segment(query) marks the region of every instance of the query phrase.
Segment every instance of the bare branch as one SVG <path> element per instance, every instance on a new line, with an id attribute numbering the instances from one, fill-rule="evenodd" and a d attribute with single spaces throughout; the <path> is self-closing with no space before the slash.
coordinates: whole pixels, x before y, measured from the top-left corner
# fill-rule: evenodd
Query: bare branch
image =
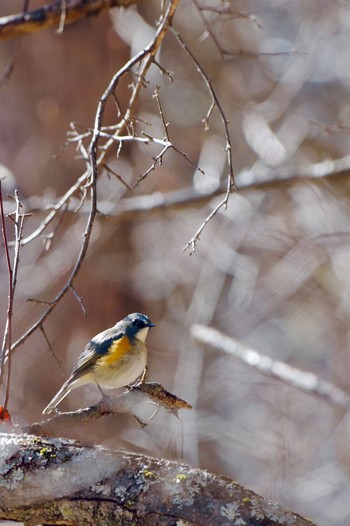
<path id="1" fill-rule="evenodd" d="M 29 5 L 30 0 L 24 0 L 23 5 L 23 12 L 26 13 L 28 11 Z"/>
<path id="2" fill-rule="evenodd" d="M 161 104 L 159 92 L 160 88 L 159 86 L 156 86 L 154 96 L 157 102 L 158 109 L 161 119 L 166 138 L 170 143 L 170 139 L 168 130 L 169 124 L 165 119 L 163 109 Z"/>
<path id="3" fill-rule="evenodd" d="M 155 170 L 157 164 L 161 165 L 162 163 L 163 157 L 168 150 L 172 147 L 171 143 L 167 143 L 161 151 L 157 156 L 153 158 L 153 162 L 149 167 L 143 174 L 139 176 L 133 187 L 134 189 L 139 186 L 142 181 L 148 176 L 151 171 Z"/>
<path id="4" fill-rule="evenodd" d="M 80 306 L 83 313 L 84 317 L 87 317 L 87 313 L 85 307 L 83 303 L 83 297 L 79 296 L 79 295 L 73 286 L 71 283 L 70 288 L 74 296 L 77 300 Z"/>
<path id="5" fill-rule="evenodd" d="M 59 34 L 63 33 L 65 25 L 66 17 L 67 6 L 68 0 L 61 0 L 61 14 L 59 24 L 59 26 L 56 32 Z"/>
<path id="6" fill-rule="evenodd" d="M 58 433 L 62 433 L 62 428 L 75 426 L 91 422 L 109 415 L 128 414 L 136 418 L 142 427 L 147 425 L 150 419 L 145 420 L 136 415 L 136 407 L 143 402 L 147 401 L 159 407 L 162 407 L 177 417 L 179 409 L 192 409 L 190 404 L 168 391 L 160 384 L 156 382 L 146 382 L 138 385 L 118 396 L 114 396 L 104 397 L 100 402 L 93 406 L 87 408 L 69 412 L 58 412 L 51 418 L 27 426 L 23 431 L 34 434 L 45 436 L 49 436 Z"/>
<path id="7" fill-rule="evenodd" d="M 102 125 L 104 110 L 107 101 L 111 96 L 115 101 L 115 91 L 121 79 L 127 74 L 131 72 L 133 67 L 140 64 L 140 72 L 138 75 L 138 80 L 133 87 L 133 91 L 129 101 L 128 107 L 119 124 L 115 126 L 115 132 L 103 147 L 96 159 L 96 166 L 100 166 L 103 162 L 108 150 L 130 121 L 133 109 L 140 91 L 143 84 L 143 80 L 149 69 L 170 25 L 178 4 L 180 0 L 172 0 L 169 4 L 152 42 L 136 55 L 129 60 L 113 77 L 100 100 L 99 108 L 96 114 L 94 131 L 98 130 L 98 136 L 92 139 L 91 143 L 94 141 L 97 147 L 98 138 L 103 136 Z M 69 201 L 72 196 L 88 182 L 89 178 L 89 168 L 53 207 L 48 216 L 44 219 L 36 230 L 22 241 L 23 244 L 29 243 L 42 234 L 47 227 L 54 219 L 61 208 Z M 98 124 L 98 128 L 96 126 L 98 113 L 100 116 Z M 82 141 L 78 144 L 82 149 Z M 73 125 L 73 134 L 75 129 Z"/>
<path id="8" fill-rule="evenodd" d="M 39 328 L 42 326 L 45 319 L 49 316 L 56 306 L 70 289 L 79 271 L 84 260 L 88 248 L 94 220 L 97 212 L 96 203 L 96 182 L 97 174 L 96 170 L 92 170 L 89 189 L 90 189 L 90 210 L 83 236 L 83 240 L 76 262 L 66 283 L 62 289 L 48 305 L 46 309 L 43 313 L 33 325 L 12 345 L 11 350 L 12 352 L 28 338 L 32 334 Z M 86 172 L 79 180 L 85 180 L 88 174 Z M 77 188 L 75 184 L 73 188 Z M 63 199 L 63 204 L 66 202 Z"/>
<path id="9" fill-rule="evenodd" d="M 103 163 L 102 166 L 107 172 L 107 173 L 111 174 L 119 180 L 128 190 L 128 191 L 132 193 L 132 189 L 124 179 L 107 165 L 108 164 Z"/>
<path id="10" fill-rule="evenodd" d="M 12 317 L 13 295 L 13 281 L 12 277 L 13 275 L 8 243 L 7 237 L 3 204 L 2 190 L 1 179 L 0 182 L 0 206 L 1 218 L 2 234 L 5 252 L 8 276 L 8 293 L 7 316 L 3 337 L 1 353 L 0 376 L 0 386 L 2 383 L 4 372 L 5 357 L 8 355 L 8 351 L 11 347 L 12 339 Z M 9 356 L 6 382 L 5 397 L 3 405 L 2 420 L 6 413 L 8 398 L 9 381 L 11 373 L 11 360 Z"/>
<path id="11" fill-rule="evenodd" d="M 227 205 L 229 197 L 232 191 L 237 191 L 234 175 L 232 155 L 232 147 L 227 118 L 211 82 L 200 63 L 186 44 L 179 33 L 173 29 L 172 31 L 180 45 L 195 65 L 202 77 L 212 98 L 212 103 L 205 120 L 207 127 L 209 117 L 215 104 L 220 114 L 223 124 L 225 130 L 227 158 L 229 171 L 227 178 L 227 187 L 225 196 L 223 199 L 214 210 L 206 219 L 199 228 L 195 234 L 183 249 L 184 251 L 190 248 L 190 254 L 194 252 L 196 244 L 202 232 L 207 224 L 218 211 L 218 210 Z"/>
<path id="12" fill-rule="evenodd" d="M 80 0 L 76 1 L 70 0 L 57 0 L 47 5 L 32 11 L 25 11 L 21 13 L 7 16 L 0 18 L 0 40 L 15 39 L 42 29 L 56 26 L 61 33 L 64 25 L 72 23 L 80 19 L 93 15 L 97 15 L 104 10 L 110 9 L 117 6 L 127 7 L 140 2 L 140 0 Z"/>
<path id="13" fill-rule="evenodd" d="M 139 79 L 134 88 L 129 103 L 128 108 L 120 123 L 116 128 L 115 136 L 121 133 L 129 120 L 144 78 L 170 26 L 178 4 L 180 0 L 172 0 L 169 4 L 151 43 L 140 52 L 129 60 L 112 78 L 100 100 L 97 107 L 93 132 L 88 152 L 80 141 L 79 148 L 88 165 L 87 170 L 69 190 L 54 208 L 36 231 L 24 241 L 28 242 L 40 235 L 54 218 L 62 206 L 66 204 L 75 192 L 80 189 L 90 192 L 90 210 L 83 237 L 83 241 L 75 264 L 69 277 L 64 286 L 37 320 L 12 346 L 12 351 L 20 345 L 35 331 L 40 327 L 56 306 L 71 288 L 83 262 L 88 248 L 94 221 L 97 211 L 97 200 L 96 185 L 99 167 L 102 163 L 108 149 L 113 143 L 113 139 L 109 139 L 102 152 L 98 153 L 105 108 L 108 99 L 112 97 L 121 79 L 132 70 L 135 65 L 140 64 Z M 67 6 L 67 18 L 69 10 Z"/>
<path id="14" fill-rule="evenodd" d="M 0 85 L 1 85 L 10 78 L 14 68 L 15 61 L 19 47 L 19 42 L 15 40 L 14 46 L 7 63 L 4 68 L 0 75 Z"/>
<path id="15" fill-rule="evenodd" d="M 202 20 L 203 24 L 205 28 L 205 32 L 201 39 L 203 42 L 209 36 L 214 43 L 222 59 L 224 58 L 224 54 L 216 36 L 211 26 L 214 24 L 210 24 L 204 14 L 205 13 L 205 9 L 201 6 L 200 5 L 197 0 L 194 0 L 193 2 L 196 8 L 198 13 Z"/>
<path id="16" fill-rule="evenodd" d="M 44 219 L 36 230 L 22 240 L 22 246 L 29 243 L 41 235 L 52 221 L 53 221 L 62 208 L 68 204 L 70 199 L 88 179 L 89 174 L 88 170 L 80 176 L 76 182 L 56 204 L 52 205 L 52 209 L 45 219 Z"/>
<path id="17" fill-rule="evenodd" d="M 64 363 L 60 360 L 59 359 L 54 352 L 50 342 L 43 326 L 40 326 L 40 330 L 47 344 L 49 349 L 52 356 L 62 370 L 63 364 Z"/>
<path id="18" fill-rule="evenodd" d="M 9 250 L 9 245 L 6 232 L 5 218 L 2 195 L 1 180 L 0 181 L 0 210 L 2 231 L 8 274 L 8 294 L 7 315 L 1 350 L 0 373 L 0 386 L 4 376 L 4 370 L 5 360 L 7 357 L 7 371 L 5 392 L 5 396 L 2 408 L 1 419 L 6 413 L 9 398 L 9 394 L 11 373 L 11 359 L 10 352 L 12 344 L 12 322 L 14 299 L 17 281 L 19 258 L 23 228 L 23 223 L 25 214 L 20 213 L 21 204 L 19 200 L 17 191 L 16 189 L 14 199 L 16 207 L 13 217 L 15 239 L 15 248 L 14 252 L 13 263 L 11 261 Z"/>
<path id="19" fill-rule="evenodd" d="M 198 8 L 205 12 L 213 13 L 218 15 L 220 17 L 225 16 L 226 19 L 241 19 L 246 21 L 251 22 L 259 29 L 263 29 L 262 25 L 258 18 L 254 15 L 248 14 L 238 11 L 232 9 L 229 3 L 223 3 L 223 5 L 218 7 L 207 5 L 200 5 L 198 2 Z"/>

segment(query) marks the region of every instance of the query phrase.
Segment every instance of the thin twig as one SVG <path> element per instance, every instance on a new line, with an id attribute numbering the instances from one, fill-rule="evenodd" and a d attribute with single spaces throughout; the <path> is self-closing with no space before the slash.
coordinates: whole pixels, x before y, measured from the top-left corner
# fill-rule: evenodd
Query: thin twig
<path id="1" fill-rule="evenodd" d="M 4 401 L 2 405 L 3 409 L 1 419 L 6 414 L 9 398 L 10 383 L 11 375 L 11 360 L 10 351 L 12 343 L 12 322 L 14 298 L 16 287 L 22 234 L 23 230 L 24 214 L 20 213 L 21 204 L 19 200 L 17 191 L 16 189 L 14 198 L 16 206 L 13 219 L 15 234 L 15 248 L 13 262 L 12 266 L 9 251 L 9 245 L 6 232 L 5 217 L 3 206 L 2 189 L 0 180 L 0 208 L 2 231 L 7 266 L 8 274 L 8 296 L 7 315 L 2 345 L 0 369 L 0 386 L 3 380 L 4 374 L 5 357 L 7 360 L 7 371 L 5 387 L 5 394 Z"/>
<path id="2" fill-rule="evenodd" d="M 152 42 L 137 55 L 126 64 L 119 72 L 121 76 L 131 71 L 136 64 L 140 64 L 140 69 L 137 75 L 134 72 L 134 76 L 138 79 L 136 83 L 132 85 L 132 92 L 127 109 L 123 118 L 116 129 L 115 135 L 120 135 L 125 126 L 125 124 L 131 121 L 134 107 L 138 98 L 138 96 L 144 84 L 143 80 L 155 59 L 156 54 L 170 26 L 180 0 L 171 0 L 166 10 L 163 15 L 156 34 Z M 115 80 L 116 75 L 112 80 L 106 94 L 108 96 L 113 94 L 117 84 Z M 104 153 L 108 150 L 113 143 L 113 139 L 111 138 L 104 147 Z M 100 164 L 101 156 L 98 161 Z"/>
<path id="3" fill-rule="evenodd" d="M 136 135 L 117 135 L 105 133 L 104 131 L 100 131 L 99 138 L 106 138 L 115 142 L 121 142 L 119 143 L 128 142 L 138 142 L 146 144 L 153 143 L 164 146 L 171 146 L 170 142 L 164 139 L 159 139 L 150 135 L 143 131 L 144 138 Z"/>
<path id="4" fill-rule="evenodd" d="M 59 212 L 60 212 L 60 214 L 58 218 L 58 220 L 52 232 L 43 235 L 44 247 L 47 252 L 51 247 L 52 242 L 62 223 L 68 209 L 69 204 L 67 201 L 61 208 Z"/>
<path id="5" fill-rule="evenodd" d="M 174 78 L 174 76 L 173 72 L 166 70 L 155 58 L 153 62 L 153 63 L 158 67 L 160 71 L 163 75 L 167 76 L 170 81 L 173 82 Z"/>
<path id="6" fill-rule="evenodd" d="M 156 157 L 153 157 L 153 162 L 149 168 L 137 179 L 132 189 L 135 189 L 148 175 L 151 171 L 155 169 L 157 164 L 161 165 L 165 154 L 170 149 L 172 149 L 184 158 L 189 165 L 196 166 L 197 170 L 204 174 L 205 172 L 198 166 L 194 162 L 190 160 L 187 154 L 176 147 L 170 142 L 167 137 L 163 139 L 159 139 L 150 135 L 145 132 L 142 132 L 144 137 L 131 135 L 125 136 L 119 136 L 108 134 L 102 131 L 100 133 L 100 137 L 108 139 L 121 144 L 124 142 L 139 142 L 145 144 L 153 143 L 164 147 Z M 119 175 L 115 174 L 120 179 Z M 127 184 L 123 181 L 122 181 L 125 185 Z M 127 185 L 128 189 L 131 188 Z"/>
<path id="7" fill-rule="evenodd" d="M 17 39 L 14 43 L 14 46 L 8 61 L 0 75 L 0 85 L 1 85 L 10 78 L 14 68 L 15 61 L 19 47 L 19 42 Z"/>
<path id="8" fill-rule="evenodd" d="M 172 148 L 172 144 L 170 143 L 166 145 L 156 157 L 153 157 L 153 162 L 149 167 L 143 174 L 139 176 L 134 185 L 133 188 L 134 189 L 139 186 L 142 181 L 148 176 L 151 171 L 155 170 L 155 169 L 158 163 L 160 167 L 162 164 L 163 157 L 167 151 L 171 148 Z"/>
<path id="9" fill-rule="evenodd" d="M 87 312 L 85 307 L 83 303 L 83 297 L 79 296 L 79 295 L 71 283 L 70 288 L 74 296 L 77 300 L 82 310 L 84 317 L 87 317 Z"/>
<path id="10" fill-rule="evenodd" d="M 205 27 L 205 31 L 214 43 L 222 59 L 224 58 L 224 54 L 216 36 L 213 31 L 211 25 L 206 18 L 204 14 L 205 9 L 203 9 L 202 5 L 201 7 L 197 0 L 193 0 L 193 2 L 196 8 L 199 15 L 200 16 Z M 203 36 L 202 38 L 202 42 L 204 40 Z"/>
<path id="11" fill-rule="evenodd" d="M 40 330 L 47 344 L 51 354 L 55 361 L 56 361 L 62 370 L 63 367 L 63 362 L 60 360 L 59 359 L 54 352 L 48 337 L 45 330 L 43 326 L 40 326 Z"/>
<path id="12" fill-rule="evenodd" d="M 156 86 L 154 96 L 157 102 L 158 110 L 160 115 L 164 130 L 166 138 L 171 143 L 168 130 L 169 124 L 165 119 L 163 109 L 161 103 L 159 94 L 160 86 Z"/>
<path id="13" fill-rule="evenodd" d="M 132 192 L 132 189 L 124 179 L 107 165 L 108 164 L 103 163 L 102 166 L 108 173 L 113 175 L 115 177 L 127 188 L 129 192 Z"/>
<path id="14" fill-rule="evenodd" d="M 207 122 L 213 108 L 214 102 L 220 114 L 224 126 L 226 141 L 226 147 L 228 166 L 227 186 L 226 193 L 223 199 L 201 225 L 195 234 L 183 249 L 184 251 L 190 248 L 190 255 L 194 252 L 198 240 L 202 232 L 207 224 L 218 211 L 224 206 L 226 207 L 231 193 L 238 190 L 235 183 L 232 154 L 232 146 L 228 123 L 225 113 L 214 89 L 211 81 L 205 72 L 201 64 L 197 59 L 184 41 L 179 33 L 172 29 L 173 34 L 183 49 L 195 65 L 202 77 L 212 98 L 212 103 L 206 118 L 206 122 Z"/>
<path id="15" fill-rule="evenodd" d="M 125 117 L 123 113 L 118 99 L 115 93 L 112 93 L 112 98 L 115 103 L 117 110 L 118 114 L 116 115 L 121 118 L 122 122 L 124 121 L 125 126 L 129 134 L 133 133 L 133 129 L 132 122 L 129 118 L 129 121 L 125 119 Z M 114 124 L 113 128 L 115 132 L 116 130 L 116 126 Z M 107 126 L 102 129 L 107 129 Z"/>
<path id="16" fill-rule="evenodd" d="M 12 267 L 9 253 L 9 249 L 6 230 L 4 209 L 3 206 L 2 183 L 0 179 L 0 206 L 1 220 L 2 234 L 6 260 L 8 276 L 8 293 L 7 316 L 5 328 L 3 336 L 1 355 L 0 374 L 0 385 L 3 383 L 5 358 L 7 353 L 6 351 L 10 348 L 12 333 L 12 303 L 13 299 L 12 288 Z M 1 418 L 4 418 L 6 412 L 8 397 L 8 387 L 9 383 L 8 380 L 11 370 L 11 361 L 9 356 L 8 365 L 8 372 L 6 382 L 6 389 Z"/>
<path id="17" fill-rule="evenodd" d="M 59 26 L 56 32 L 58 34 L 62 34 L 64 30 L 66 17 L 67 0 L 61 0 L 61 14 L 59 24 Z"/>
<path id="18" fill-rule="evenodd" d="M 93 169 L 91 174 L 90 193 L 90 211 L 83 236 L 83 240 L 77 259 L 69 277 L 65 284 L 61 290 L 50 303 L 46 309 L 34 324 L 13 344 L 11 349 L 12 351 L 20 345 L 39 328 L 65 295 L 70 288 L 80 270 L 82 264 L 84 260 L 88 248 L 94 221 L 97 212 L 96 201 L 96 183 L 97 173 L 96 169 Z"/>
<path id="19" fill-rule="evenodd" d="M 60 211 L 70 199 L 80 188 L 87 180 L 89 176 L 88 169 L 80 176 L 76 182 L 61 198 L 55 205 L 53 205 L 52 209 L 45 219 L 41 223 L 39 227 L 33 232 L 22 240 L 22 245 L 26 245 L 41 235 L 48 226 L 55 218 Z"/>
<path id="20" fill-rule="evenodd" d="M 230 6 L 219 7 L 215 7 L 207 5 L 202 5 L 198 4 L 199 9 L 212 13 L 214 13 L 220 16 L 225 16 L 226 19 L 240 19 L 248 21 L 254 23 L 259 30 L 264 28 L 260 21 L 259 21 L 255 15 L 248 14 L 241 12 L 233 10 Z M 256 9 L 255 12 L 259 12 Z"/>

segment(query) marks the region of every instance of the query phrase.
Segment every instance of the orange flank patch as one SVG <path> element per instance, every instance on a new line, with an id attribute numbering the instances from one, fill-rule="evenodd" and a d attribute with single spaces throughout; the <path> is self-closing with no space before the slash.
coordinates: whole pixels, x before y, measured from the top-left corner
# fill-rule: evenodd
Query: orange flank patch
<path id="1" fill-rule="evenodd" d="M 131 346 L 129 338 L 127 336 L 123 336 L 123 337 L 113 342 L 109 349 L 107 354 L 98 359 L 98 364 L 97 362 L 98 367 L 107 367 L 116 365 L 123 357 L 126 354 L 130 351 L 130 346 Z"/>

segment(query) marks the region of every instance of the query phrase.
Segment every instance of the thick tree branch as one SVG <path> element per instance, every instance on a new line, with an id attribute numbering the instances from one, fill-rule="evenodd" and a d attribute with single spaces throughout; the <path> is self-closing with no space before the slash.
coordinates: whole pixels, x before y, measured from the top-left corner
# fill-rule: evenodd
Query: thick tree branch
<path id="1" fill-rule="evenodd" d="M 42 29 L 48 28 L 53 26 L 61 30 L 64 25 L 72 23 L 80 19 L 93 15 L 97 15 L 104 10 L 119 6 L 127 7 L 133 4 L 138 4 L 141 0 L 81 0 L 77 1 L 67 0 L 69 1 L 56 0 L 50 4 L 32 11 L 6 16 L 0 18 L 0 40 L 15 39 Z"/>
<path id="2" fill-rule="evenodd" d="M 312 522 L 273 503 L 267 501 L 251 491 L 228 479 L 175 462 L 118 451 L 111 451 L 98 446 L 84 446 L 76 442 L 63 439 L 45 439 L 30 435 L 4 435 L 0 436 L 0 458 L 1 472 L 0 495 L 0 519 L 24 521 L 26 525 L 47 524 L 72 524 L 79 526 L 114 524 L 145 525 L 182 525 L 223 526 L 229 524 L 248 524 L 252 526 L 313 526 Z"/>

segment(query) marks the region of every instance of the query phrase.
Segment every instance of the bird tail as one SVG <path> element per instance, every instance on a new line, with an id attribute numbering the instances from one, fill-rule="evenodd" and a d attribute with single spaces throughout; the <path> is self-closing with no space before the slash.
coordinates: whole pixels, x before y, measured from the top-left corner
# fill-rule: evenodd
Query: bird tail
<path id="1" fill-rule="evenodd" d="M 43 414 L 47 414 L 51 413 L 54 408 L 68 395 L 71 390 L 71 385 L 69 381 L 68 381 L 63 384 L 63 385 L 47 406 L 46 406 L 42 412 Z"/>

